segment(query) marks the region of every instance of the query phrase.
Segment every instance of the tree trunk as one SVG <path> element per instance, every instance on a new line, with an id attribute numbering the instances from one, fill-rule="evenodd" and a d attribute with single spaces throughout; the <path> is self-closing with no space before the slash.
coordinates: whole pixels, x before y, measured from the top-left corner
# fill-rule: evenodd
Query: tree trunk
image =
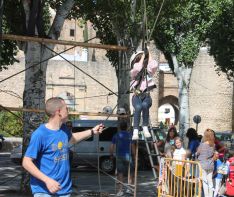
<path id="1" fill-rule="evenodd" d="M 155 127 L 159 125 L 158 122 L 158 117 L 159 99 L 159 66 L 157 70 L 157 71 L 153 77 L 154 83 L 155 83 L 157 87 L 151 92 L 152 101 L 152 105 L 150 109 L 150 122 L 153 127 Z M 152 41 L 149 46 L 152 54 L 152 58 L 158 61 L 159 63 L 160 53 L 158 49 L 157 49 L 155 44 Z"/>
<path id="2" fill-rule="evenodd" d="M 117 74 L 118 82 L 118 108 L 124 108 L 129 115 L 130 113 L 130 104 L 129 97 L 130 95 L 128 91 L 129 91 L 130 81 L 129 62 L 130 57 L 128 57 L 128 53 L 120 51 L 119 54 L 119 60 L 118 69 L 116 70 Z"/>
<path id="3" fill-rule="evenodd" d="M 23 108 L 38 108 L 45 109 L 46 78 L 46 74 L 47 66 L 48 62 L 40 63 L 39 62 L 52 56 L 52 52 L 43 45 L 39 43 L 35 43 L 27 42 L 25 49 L 25 67 L 28 68 L 31 66 L 39 63 L 40 64 L 35 66 L 25 71 L 25 85 L 23 97 Z M 44 114 L 24 112 L 23 117 L 24 122 L 23 137 L 23 156 L 30 140 L 31 133 L 35 130 L 44 119 Z M 65 20 L 72 8 L 74 4 L 74 0 L 66 0 L 60 7 L 57 12 L 50 31 L 49 36 L 54 39 L 58 39 Z M 21 183 L 21 191 L 25 193 L 29 191 L 29 173 L 24 172 L 22 176 Z M 29 2 L 24 0 L 23 3 L 25 11 L 26 19 L 26 24 L 28 23 L 30 10 L 29 9 Z M 47 45 L 50 49 L 54 49 L 54 45 Z"/>
<path id="4" fill-rule="evenodd" d="M 179 90 L 179 134 L 183 140 L 184 144 L 184 147 L 187 148 L 188 142 L 188 140 L 186 136 L 186 133 L 189 127 L 189 87 L 191 76 L 192 71 L 192 67 L 187 67 L 184 65 L 179 66 L 178 62 L 175 56 L 172 56 L 172 58 L 175 70 L 174 70 L 178 81 L 179 87 L 178 86 Z"/>
<path id="5" fill-rule="evenodd" d="M 25 84 L 23 98 L 23 108 L 31 108 L 44 109 L 45 105 L 46 78 L 47 62 L 45 62 L 28 69 L 25 73 Z M 30 136 L 33 131 L 39 126 L 39 124 L 43 122 L 44 118 L 44 114 L 38 113 L 24 112 L 23 117 L 24 122 L 23 137 L 23 156 L 25 152 L 30 140 Z M 43 56 L 41 45 L 37 43 L 27 43 L 27 50 L 25 54 L 25 64 L 26 68 L 39 63 Z M 21 189 L 24 193 L 30 191 L 28 186 L 29 186 L 29 173 L 23 173 L 21 185 Z"/>

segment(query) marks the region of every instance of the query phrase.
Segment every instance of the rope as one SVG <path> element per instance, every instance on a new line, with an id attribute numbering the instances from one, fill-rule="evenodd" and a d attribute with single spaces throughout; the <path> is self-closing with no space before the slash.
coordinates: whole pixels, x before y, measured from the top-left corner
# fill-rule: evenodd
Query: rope
<path id="1" fill-rule="evenodd" d="M 160 14 L 165 0 L 163 0 L 163 1 L 161 5 L 158 13 L 154 22 L 152 30 L 151 29 L 149 37 L 147 41 L 148 42 L 149 42 L 151 38 L 153 32 L 155 28 L 157 22 Z"/>
<path id="2" fill-rule="evenodd" d="M 8 90 L 1 90 L 0 88 L 0 92 L 2 92 L 11 96 L 15 97 L 19 99 L 22 99 L 22 97 L 16 93 L 12 91 Z"/>
<path id="3" fill-rule="evenodd" d="M 118 95 L 102 83 L 87 73 L 74 64 L 70 61 L 65 58 L 58 53 L 51 49 L 45 45 L 44 45 L 47 49 L 53 52 L 58 55 L 67 62 L 73 66 L 84 74 L 88 76 L 89 77 L 102 86 L 111 92 L 115 95 L 118 96 Z"/>
<path id="4" fill-rule="evenodd" d="M 1 108 L 10 113 L 19 119 L 23 122 L 24 122 L 23 118 L 22 118 L 8 109 L 0 104 L 0 108 Z M 30 122 L 26 122 L 31 126 L 32 126 L 32 128 L 36 129 L 34 125 L 33 126 Z"/>
<path id="5" fill-rule="evenodd" d="M 28 70 L 36 66 L 41 64 L 42 63 L 47 61 L 53 58 L 54 57 L 59 56 L 57 55 L 53 56 L 52 56 L 46 59 L 41 62 L 34 64 L 31 66 L 16 73 L 6 78 L 1 80 L 0 83 L 1 83 L 13 77 L 26 71 L 27 70 Z M 60 54 L 64 53 L 65 52 L 74 48 L 76 48 L 74 47 L 76 46 L 72 47 L 66 50 L 59 53 Z"/>
<path id="6" fill-rule="evenodd" d="M 3 8 L 4 4 L 4 0 L 0 0 L 0 4 L 1 2 L 0 7 L 0 65 L 3 65 L 1 64 L 2 58 L 2 27 L 3 21 L 2 23 L 3 19 L 3 10 L 4 6 Z"/>
<path id="7" fill-rule="evenodd" d="M 116 178 L 115 177 L 110 175 L 104 171 L 100 169 L 99 168 L 100 172 L 101 172 L 109 177 L 120 184 L 121 184 L 125 187 L 131 190 L 132 192 L 133 190 L 132 185 L 126 184 L 120 181 Z M 84 161 L 92 167 L 95 167 L 93 168 L 98 169 L 97 166 L 93 165 L 92 163 L 85 159 L 79 158 Z"/>
<path id="8" fill-rule="evenodd" d="M 148 25 L 147 22 L 148 24 L 147 19 L 147 14 L 146 5 L 146 1 L 144 0 L 144 21 L 145 25 L 144 23 L 145 34 L 147 34 L 142 36 L 144 36 L 144 40 L 146 35 L 146 39 L 148 43 L 148 27 L 147 29 Z"/>
<path id="9" fill-rule="evenodd" d="M 5 183 L 13 181 L 13 180 L 24 173 L 21 172 L 19 173 L 18 173 L 14 176 L 10 178 L 9 177 L 6 181 L 0 182 L 0 184 L 2 187 Z"/>
<path id="10" fill-rule="evenodd" d="M 73 46 L 73 47 L 67 49 L 57 54 L 46 59 L 41 62 L 35 64 L 23 70 L 19 71 L 19 72 L 12 75 L 0 81 L 0 83 L 1 83 L 19 74 L 26 71 L 27 70 L 34 67 L 35 66 L 40 65 L 40 64 L 49 60 L 57 56 L 62 54 L 63 53 L 68 51 L 76 47 L 77 46 Z M 84 42 L 87 42 L 91 40 L 96 38 L 96 36 L 92 38 Z"/>

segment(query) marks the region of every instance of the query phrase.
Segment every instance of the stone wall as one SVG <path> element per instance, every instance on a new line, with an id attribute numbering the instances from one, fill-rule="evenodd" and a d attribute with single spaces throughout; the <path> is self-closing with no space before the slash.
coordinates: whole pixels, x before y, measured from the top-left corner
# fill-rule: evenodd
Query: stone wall
<path id="1" fill-rule="evenodd" d="M 192 120 L 194 115 L 201 115 L 202 121 L 198 127 L 200 134 L 208 127 L 217 131 L 230 130 L 232 129 L 232 112 L 233 84 L 229 82 L 224 74 L 219 76 L 214 69 L 214 62 L 213 58 L 209 56 L 205 50 L 201 50 L 201 51 L 193 69 L 190 86 L 190 127 L 196 127 Z M 69 64 L 63 61 L 50 60 L 49 63 L 47 75 L 47 89 L 46 96 L 47 98 L 60 95 L 61 93 L 68 92 L 76 98 L 75 107 L 77 111 L 84 112 L 101 112 L 105 106 L 110 106 L 114 108 L 117 102 L 117 98 L 115 95 L 107 96 L 110 92 L 93 80 Z M 99 61 L 79 62 L 72 62 L 78 67 L 102 83 L 114 92 L 117 92 L 117 80 L 114 67 L 107 61 L 101 61 L 99 58 Z M 0 103 L 5 106 L 14 107 L 22 107 L 22 99 L 24 84 L 24 71 L 20 74 L 15 76 L 1 84 Z M 164 75 L 163 80 L 158 79 L 158 75 L 154 78 L 159 87 L 152 94 L 153 104 L 150 110 L 152 124 L 157 126 L 157 120 L 158 98 L 161 99 L 171 95 L 177 97 L 178 91 L 176 78 L 171 73 L 162 73 L 159 75 Z M 24 58 L 20 57 L 20 61 L 21 62 L 8 67 L 10 69 L 0 72 L 0 80 L 5 78 L 24 69 Z M 96 117 L 88 117 L 92 118 Z"/>
<path id="2" fill-rule="evenodd" d="M 53 61 L 49 61 L 47 73 L 47 80 L 46 99 L 47 99 L 53 96 L 57 96 L 62 93 L 67 92 L 71 94 L 75 97 L 76 101 L 76 110 L 82 112 L 102 112 L 102 109 L 106 106 L 110 106 L 114 108 L 117 102 L 117 98 L 115 95 L 107 96 L 110 92 L 92 79 L 68 63 L 64 61 Z M 117 80 L 114 67 L 107 63 L 99 62 L 75 62 L 76 66 L 94 78 L 114 92 L 117 92 Z M 2 83 L 1 87 L 0 98 L 0 103 L 5 106 L 12 107 L 22 107 L 23 103 L 22 101 L 24 84 L 24 77 L 25 73 L 24 72 L 11 78 Z M 24 69 L 24 62 L 23 57 L 20 62 L 13 65 L 7 70 L 0 72 L 0 80 L 5 78 Z"/>
<path id="3" fill-rule="evenodd" d="M 234 115 L 233 96 L 233 84 L 229 82 L 224 74 L 219 76 L 215 71 L 214 66 L 214 59 L 208 55 L 205 49 L 201 50 L 194 67 L 190 85 L 190 127 L 196 127 L 192 120 L 194 115 L 200 115 L 203 121 L 199 125 L 199 132 L 203 132 L 205 128 L 209 127 L 215 130 L 230 130 L 234 124 L 232 119 Z M 83 112 L 101 112 L 105 106 L 110 106 L 114 108 L 117 102 L 117 98 L 115 95 L 107 96 L 110 92 L 93 80 L 65 61 L 51 60 L 48 67 L 47 80 L 46 98 L 60 95 L 64 93 L 70 93 L 75 99 L 75 110 Z M 87 62 L 75 61 L 75 59 L 71 59 L 72 63 L 102 83 L 114 92 L 118 91 L 115 70 L 105 56 L 106 50 L 94 49 L 89 48 L 87 51 Z M 158 72 L 154 79 L 158 87 L 151 94 L 153 101 L 150 111 L 151 121 L 154 126 L 157 125 L 159 101 L 163 103 L 168 101 L 162 101 L 164 98 L 170 101 L 172 96 L 175 101 L 178 96 L 178 87 L 176 77 L 171 73 Z M 22 101 L 24 84 L 24 71 L 22 73 L 11 78 L 1 84 L 0 93 L 0 103 L 5 106 L 14 107 L 22 107 L 23 103 Z M 82 27 L 79 20 L 67 20 L 63 27 L 60 40 L 70 40 L 84 42 L 84 26 Z M 18 55 L 20 62 L 10 66 L 8 70 L 0 71 L 0 80 L 20 71 L 24 70 L 25 66 L 23 53 L 21 51 Z M 70 58 L 74 55 L 81 56 L 84 51 L 80 46 L 75 49 L 71 50 L 66 53 Z M 156 52 L 152 55 L 158 60 L 165 63 L 165 59 L 155 48 L 153 44 L 150 46 L 151 50 Z M 93 38 L 96 34 L 93 29 L 92 24 L 87 22 L 88 38 Z M 56 45 L 55 50 L 60 52 L 71 47 L 69 46 Z M 100 43 L 98 39 L 94 39 L 89 43 Z M 74 29 L 74 36 L 71 36 L 70 31 Z M 176 105 L 176 101 L 170 104 Z"/>
<path id="4" fill-rule="evenodd" d="M 229 82 L 224 74 L 218 75 L 214 67 L 215 63 L 213 58 L 207 54 L 207 48 L 202 48 L 193 69 L 190 85 L 190 126 L 195 127 L 197 126 L 193 122 L 193 115 L 200 115 L 202 120 L 198 127 L 199 133 L 203 133 L 206 128 L 211 128 L 217 131 L 232 130 L 232 114 L 233 84 Z"/>

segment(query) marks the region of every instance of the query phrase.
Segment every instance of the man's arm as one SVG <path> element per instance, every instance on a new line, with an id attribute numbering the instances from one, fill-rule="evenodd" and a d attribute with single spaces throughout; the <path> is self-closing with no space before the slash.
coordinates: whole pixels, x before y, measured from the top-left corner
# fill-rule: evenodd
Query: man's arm
<path id="1" fill-rule="evenodd" d="M 74 133 L 73 132 L 70 140 L 69 143 L 74 144 L 87 138 L 92 137 L 90 136 L 102 133 L 102 131 L 104 127 L 104 125 L 102 124 L 100 124 L 91 129 L 80 132 Z"/>
<path id="2" fill-rule="evenodd" d="M 47 189 L 52 193 L 55 193 L 61 189 L 60 184 L 56 181 L 50 178 L 41 172 L 36 166 L 33 162 L 33 159 L 25 156 L 23 159 L 22 166 L 33 176 L 38 179 L 42 181 L 46 184 Z"/>

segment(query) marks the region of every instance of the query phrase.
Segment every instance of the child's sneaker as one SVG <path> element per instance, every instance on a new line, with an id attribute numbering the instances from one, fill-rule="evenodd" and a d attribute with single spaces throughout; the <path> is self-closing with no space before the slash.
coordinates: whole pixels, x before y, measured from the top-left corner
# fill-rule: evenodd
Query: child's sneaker
<path id="1" fill-rule="evenodd" d="M 149 134 L 148 126 L 143 126 L 143 131 L 145 139 L 146 138 L 150 138 L 151 136 L 150 132 Z"/>
<path id="2" fill-rule="evenodd" d="M 138 129 L 134 129 L 133 133 L 132 140 L 138 140 L 139 138 L 138 132 L 139 134 Z"/>
<path id="3" fill-rule="evenodd" d="M 116 195 L 118 197 L 123 196 L 124 195 L 123 191 L 119 191 Z"/>

